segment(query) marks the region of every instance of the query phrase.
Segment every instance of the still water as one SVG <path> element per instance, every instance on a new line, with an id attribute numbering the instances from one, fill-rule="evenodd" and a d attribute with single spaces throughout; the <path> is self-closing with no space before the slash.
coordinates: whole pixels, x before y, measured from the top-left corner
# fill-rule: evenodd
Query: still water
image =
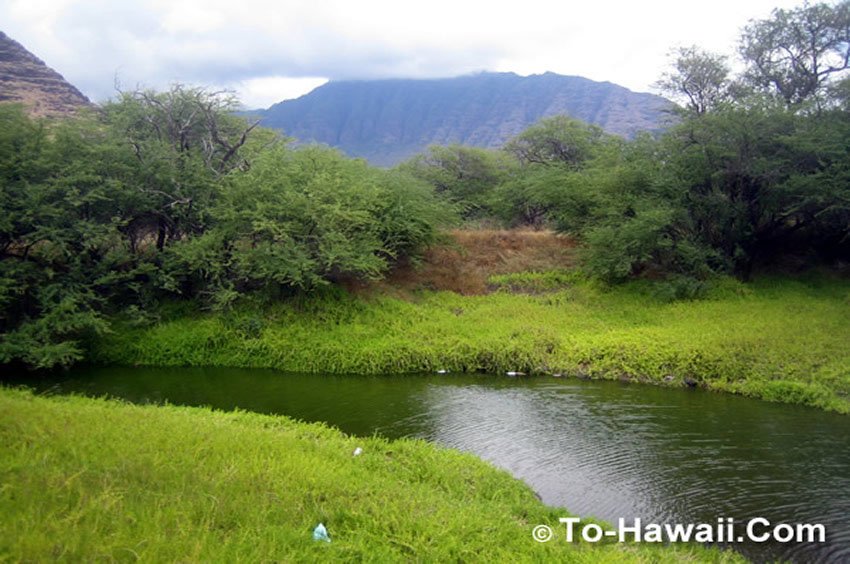
<path id="1" fill-rule="evenodd" d="M 120 397 L 131 401 L 236 408 L 291 416 L 301 420 L 326 422 L 354 435 L 422 438 L 478 455 L 528 483 L 547 504 L 564 507 L 581 516 L 595 516 L 615 523 L 619 517 L 657 523 L 717 523 L 718 518 L 732 517 L 738 524 L 759 516 L 775 523 L 821 523 L 827 527 L 826 544 L 736 544 L 734 548 L 758 563 L 779 558 L 802 562 L 850 562 L 850 418 L 803 407 L 772 404 L 729 395 L 609 382 L 471 375 L 372 377 L 298 375 L 255 369 L 127 368 L 86 368 L 38 379 L 16 380 L 46 393 L 79 393 Z"/>

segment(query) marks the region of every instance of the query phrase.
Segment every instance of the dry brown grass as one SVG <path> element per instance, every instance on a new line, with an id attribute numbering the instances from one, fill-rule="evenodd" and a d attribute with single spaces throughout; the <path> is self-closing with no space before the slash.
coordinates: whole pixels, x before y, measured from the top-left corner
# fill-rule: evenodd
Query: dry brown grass
<path id="1" fill-rule="evenodd" d="M 485 294 L 489 291 L 487 281 L 491 275 L 531 271 L 545 271 L 568 268 L 575 264 L 575 244 L 573 240 L 550 231 L 516 230 L 485 230 L 453 230 L 447 233 L 448 242 L 434 246 L 426 251 L 421 263 L 417 265 L 401 264 L 377 287 L 396 294 L 419 289 L 441 290 L 450 291 L 465 295 Z M 360 287 L 353 290 L 362 290 L 369 287 Z"/>

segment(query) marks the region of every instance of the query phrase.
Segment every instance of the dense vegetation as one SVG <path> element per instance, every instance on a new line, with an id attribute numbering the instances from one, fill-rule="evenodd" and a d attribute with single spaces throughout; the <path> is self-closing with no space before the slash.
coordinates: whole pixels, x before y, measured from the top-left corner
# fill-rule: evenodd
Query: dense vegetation
<path id="1" fill-rule="evenodd" d="M 748 25 L 739 46 L 747 70 L 734 78 L 723 58 L 692 47 L 679 50 L 659 85 L 682 103 L 667 134 L 627 141 L 563 116 L 542 120 L 495 152 L 459 146 L 435 147 L 392 170 L 378 169 L 323 147 L 300 147 L 235 115 L 236 101 L 224 94 L 179 85 L 166 92 L 132 91 L 88 114 L 56 123 L 31 119 L 16 105 L 0 105 L 0 364 L 45 368 L 81 361 L 133 364 L 259 366 L 301 371 L 351 372 L 511 371 L 696 386 L 850 413 L 850 284 L 839 270 L 850 260 L 850 78 L 850 0 L 834 5 L 805 5 Z M 355 440 L 329 429 L 276 417 L 171 407 L 133 406 L 101 400 L 37 397 L 28 392 L 0 389 L 0 559 L 375 560 L 601 561 L 736 560 L 736 556 L 689 546 L 538 544 L 529 537 L 535 523 L 556 525 L 563 512 L 544 507 L 526 486 L 472 457 L 415 441 Z M 550 226 L 581 244 L 581 269 L 501 273 L 486 280 L 487 296 L 416 290 L 398 297 L 377 293 L 357 296 L 342 288 L 382 278 L 399 264 L 410 267 L 455 219 L 474 225 Z M 330 527 L 332 543 L 315 543 L 309 533 L 320 520 Z"/>
<path id="2" fill-rule="evenodd" d="M 463 203 L 478 215 L 496 215 L 511 224 L 548 222 L 585 242 L 585 267 L 594 274 L 612 283 L 639 275 L 680 280 L 683 296 L 705 286 L 699 282 L 717 273 L 730 273 L 748 280 L 756 268 L 804 267 L 819 263 L 839 264 L 850 259 L 850 81 L 846 78 L 850 56 L 850 2 L 833 5 L 814 4 L 791 10 L 776 10 L 768 20 L 751 22 L 743 32 L 739 49 L 746 70 L 734 78 L 725 59 L 692 46 L 675 51 L 671 68 L 659 82 L 659 87 L 682 103 L 666 135 L 627 142 L 565 117 L 544 119 L 496 152 L 460 147 L 438 147 L 402 166 Z"/>
<path id="3" fill-rule="evenodd" d="M 19 360 L 37 368 L 70 363 L 83 357 L 82 342 L 109 332 L 109 317 L 120 311 L 144 322 L 162 299 L 179 297 L 222 308 L 244 293 L 278 296 L 314 288 L 347 277 L 376 278 L 396 260 L 413 255 L 433 239 L 441 222 L 452 216 L 452 209 L 437 198 L 430 187 L 402 173 L 376 169 L 325 148 L 288 149 L 284 141 L 231 115 L 234 101 L 222 95 L 176 86 L 170 92 L 128 92 L 93 115 L 53 124 L 30 120 L 18 106 L 0 105 L 0 333 L 0 364 Z"/>
<path id="4" fill-rule="evenodd" d="M 293 148 L 285 140 L 234 115 L 236 101 L 226 95 L 177 85 L 167 92 L 128 92 L 89 115 L 55 124 L 31 120 L 17 106 L 0 106 L 0 364 L 21 363 L 37 368 L 72 364 L 108 335 L 120 315 L 123 330 L 157 321 L 177 301 L 215 311 L 302 296 L 329 285 L 382 278 L 397 262 L 409 263 L 437 237 L 440 226 L 458 217 L 472 224 L 551 226 L 581 243 L 583 271 L 609 284 L 640 278 L 658 283 L 671 298 L 705 296 L 717 275 L 733 275 L 748 281 L 756 270 L 798 270 L 814 266 L 843 267 L 850 259 L 850 79 L 846 78 L 850 49 L 850 2 L 776 11 L 768 20 L 751 22 L 742 35 L 740 51 L 747 70 L 734 78 L 724 58 L 693 47 L 678 50 L 658 85 L 682 103 L 667 134 L 627 141 L 561 115 L 542 120 L 496 151 L 457 146 L 435 147 L 392 170 L 377 169 L 320 146 Z"/>
<path id="5" fill-rule="evenodd" d="M 412 300 L 379 295 L 366 300 L 338 291 L 263 307 L 246 303 L 224 314 L 178 311 L 154 326 L 141 328 L 124 327 L 100 341 L 92 354 L 97 362 L 127 365 L 269 367 L 288 371 L 374 374 L 447 371 L 522 372 L 530 374 L 556 374 L 570 377 L 614 379 L 676 386 L 693 385 L 775 401 L 795 403 L 850 413 L 850 351 L 848 347 L 850 282 L 817 276 L 796 280 L 763 277 L 746 285 L 731 279 L 716 281 L 703 300 L 671 301 L 675 288 L 639 282 L 604 290 L 564 272 L 492 276 L 490 284 L 500 290 L 483 296 L 462 296 L 452 292 L 421 292 Z"/>
<path id="6" fill-rule="evenodd" d="M 530 533 L 536 524 L 550 524 L 556 531 L 565 512 L 544 506 L 526 485 L 475 457 L 414 440 L 354 439 L 321 425 L 298 423 L 287 418 L 237 412 L 225 413 L 195 408 L 137 406 L 94 399 L 34 397 L 31 393 L 0 388 L 0 529 L 0 556 L 11 561 L 71 560 L 234 561 L 487 561 L 534 562 L 560 560 L 591 562 L 743 561 L 733 553 L 680 544 L 676 546 L 566 543 L 561 536 L 546 544 L 534 542 Z M 320 521 L 328 527 L 331 543 L 313 542 L 311 532 Z M 351 456 L 358 445 L 364 454 Z"/>

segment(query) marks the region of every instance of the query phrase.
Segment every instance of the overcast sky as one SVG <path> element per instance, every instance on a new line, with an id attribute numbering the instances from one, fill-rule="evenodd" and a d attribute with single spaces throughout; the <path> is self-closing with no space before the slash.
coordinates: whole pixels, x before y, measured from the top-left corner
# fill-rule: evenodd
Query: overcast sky
<path id="1" fill-rule="evenodd" d="M 667 54 L 672 47 L 696 44 L 714 51 L 732 54 L 740 29 L 749 19 L 768 17 L 772 9 L 798 6 L 803 0 L 716 0 L 710 2 L 687 0 L 639 0 L 620 2 L 604 0 L 561 1 L 515 0 L 510 2 L 446 0 L 419 2 L 365 0 L 0 0 L 0 29 L 33 52 L 96 102 L 113 96 L 116 77 L 124 88 L 145 87 L 162 88 L 173 82 L 235 89 L 247 107 L 265 107 L 283 99 L 297 97 L 329 79 L 408 77 L 446 77 L 480 71 L 511 71 L 524 75 L 550 71 L 617 83 L 637 91 L 648 91 L 667 65 Z"/>

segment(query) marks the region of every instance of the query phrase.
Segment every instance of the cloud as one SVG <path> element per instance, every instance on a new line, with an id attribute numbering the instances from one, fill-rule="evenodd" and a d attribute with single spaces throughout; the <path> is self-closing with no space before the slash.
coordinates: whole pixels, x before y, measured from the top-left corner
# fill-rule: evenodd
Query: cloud
<path id="1" fill-rule="evenodd" d="M 719 0 L 694 15 L 693 4 L 679 0 L 611 1 L 554 4 L 543 0 L 526 0 L 521 3 L 467 2 L 440 0 L 416 3 L 372 0 L 344 1 L 289 0 L 282 2 L 256 0 L 10 0 L 0 6 L 0 18 L 7 33 L 19 41 L 95 100 L 111 97 L 115 75 L 127 89 L 139 85 L 161 88 L 174 81 L 237 89 L 248 106 L 265 105 L 299 93 L 295 87 L 309 88 L 325 79 L 452 76 L 482 70 L 514 71 L 523 74 L 550 71 L 609 81 L 645 91 L 664 69 L 667 51 L 675 45 L 698 43 L 710 49 L 731 51 L 740 27 L 751 17 L 766 17 L 774 4 L 789 7 L 798 3 L 785 0 Z"/>
<path id="2" fill-rule="evenodd" d="M 276 102 L 286 99 L 294 99 L 326 83 L 328 79 L 321 77 L 304 77 L 292 78 L 284 76 L 266 76 L 257 78 L 252 78 L 232 84 L 233 89 L 243 93 L 242 100 L 247 108 L 255 109 L 267 107 Z"/>

